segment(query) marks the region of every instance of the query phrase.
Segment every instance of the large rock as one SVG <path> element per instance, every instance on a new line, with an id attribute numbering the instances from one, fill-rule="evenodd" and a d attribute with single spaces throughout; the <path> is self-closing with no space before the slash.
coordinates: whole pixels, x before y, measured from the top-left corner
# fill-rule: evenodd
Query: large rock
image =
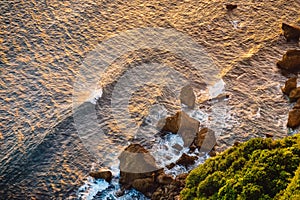
<path id="1" fill-rule="evenodd" d="M 112 172 L 108 170 L 102 169 L 101 170 L 95 171 L 90 172 L 89 175 L 94 178 L 97 179 L 103 179 L 107 181 L 108 182 L 110 182 L 112 178 Z"/>
<path id="2" fill-rule="evenodd" d="M 291 91 L 289 95 L 290 101 L 294 102 L 292 101 L 298 101 L 296 100 L 300 98 L 300 87 L 297 88 Z"/>
<path id="3" fill-rule="evenodd" d="M 300 124 L 300 109 L 294 109 L 289 112 L 289 113 L 287 126 L 291 128 L 295 128 L 299 126 Z"/>
<path id="4" fill-rule="evenodd" d="M 300 33 L 300 27 L 286 24 L 287 23 L 282 23 L 282 30 L 284 31 L 284 35 L 288 42 L 291 41 L 299 41 Z"/>
<path id="5" fill-rule="evenodd" d="M 196 99 L 196 97 L 194 93 L 193 88 L 192 89 L 191 85 L 186 85 L 188 86 L 185 86 L 181 89 L 180 98 L 181 103 L 188 106 L 188 108 L 194 108 Z"/>
<path id="6" fill-rule="evenodd" d="M 283 56 L 282 60 L 277 62 L 277 66 L 281 69 L 291 72 L 299 72 L 300 70 L 300 50 L 288 50 L 284 56 Z"/>
<path id="7" fill-rule="evenodd" d="M 153 176 L 156 176 L 162 172 L 162 169 L 159 169 L 156 165 L 154 157 L 144 148 L 141 145 L 137 144 L 131 144 L 123 151 L 119 157 L 120 163 L 120 183 L 127 186 L 131 186 L 134 180 L 139 179 L 149 178 L 153 178 Z"/>
<path id="8" fill-rule="evenodd" d="M 196 137 L 194 143 L 198 149 L 202 152 L 210 152 L 216 144 L 216 139 L 215 134 L 213 130 L 207 128 L 203 128 L 198 132 Z"/>
<path id="9" fill-rule="evenodd" d="M 285 86 L 283 87 L 282 88 L 282 92 L 287 95 L 289 96 L 290 92 L 295 89 L 297 88 L 297 77 L 293 77 L 289 79 L 285 82 Z"/>
<path id="10" fill-rule="evenodd" d="M 164 125 L 161 129 L 161 131 L 166 132 L 171 132 L 175 134 L 178 133 L 182 138 L 184 142 L 184 146 L 187 147 L 191 145 L 199 129 L 200 123 L 196 120 L 188 116 L 185 112 L 181 111 L 177 112 L 174 116 L 168 117 L 164 120 Z"/>

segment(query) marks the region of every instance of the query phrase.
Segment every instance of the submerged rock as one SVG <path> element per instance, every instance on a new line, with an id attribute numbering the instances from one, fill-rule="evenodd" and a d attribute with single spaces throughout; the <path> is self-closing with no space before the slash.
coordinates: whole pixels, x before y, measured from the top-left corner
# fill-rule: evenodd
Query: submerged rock
<path id="1" fill-rule="evenodd" d="M 215 134 L 213 130 L 207 128 L 203 128 L 198 132 L 196 137 L 194 141 L 194 143 L 199 150 L 203 152 L 210 152 L 212 149 L 216 144 L 216 139 Z"/>
<path id="2" fill-rule="evenodd" d="M 103 179 L 107 181 L 108 182 L 110 182 L 112 178 L 112 172 L 108 170 L 102 169 L 98 171 L 93 171 L 89 173 L 90 176 L 96 179 Z"/>
<path id="3" fill-rule="evenodd" d="M 282 23 L 282 29 L 284 32 L 284 36 L 287 40 L 288 42 L 291 41 L 299 41 L 300 33 L 300 27 L 286 24 L 287 23 Z"/>
<path id="4" fill-rule="evenodd" d="M 295 101 L 300 98 L 300 87 L 297 88 L 292 90 L 289 95 L 290 101 L 293 101 L 291 102 Z"/>
<path id="5" fill-rule="evenodd" d="M 190 108 L 194 108 L 196 99 L 196 97 L 194 93 L 193 88 L 192 89 L 191 85 L 188 85 L 186 86 L 181 89 L 180 98 L 181 103 L 187 105 L 189 109 Z"/>
<path id="6" fill-rule="evenodd" d="M 162 169 L 159 169 L 156 165 L 154 157 L 145 148 L 138 144 L 131 144 L 123 151 L 119 157 L 120 163 L 120 183 L 124 185 L 131 186 L 132 186 L 134 180 L 139 179 L 152 178 L 153 180 L 153 176 L 156 176 L 162 172 Z"/>
<path id="7" fill-rule="evenodd" d="M 295 89 L 297 88 L 297 77 L 293 77 L 291 78 L 286 81 L 284 88 L 283 86 L 282 88 L 282 92 L 287 95 L 289 96 L 290 92 Z"/>
<path id="8" fill-rule="evenodd" d="M 235 4 L 226 4 L 225 6 L 227 10 L 231 11 L 232 10 L 237 8 L 237 5 Z"/>
<path id="9" fill-rule="evenodd" d="M 300 72 L 300 50 L 288 50 L 284 55 L 282 59 L 282 60 L 277 62 L 277 66 L 281 69 L 291 72 Z"/>
<path id="10" fill-rule="evenodd" d="M 191 145 L 199 129 L 200 123 L 196 120 L 188 116 L 185 112 L 182 111 L 178 112 L 173 116 L 169 117 L 165 119 L 163 127 L 161 129 L 162 132 L 170 132 L 174 134 L 178 133 L 182 138 L 184 142 L 184 146 L 187 147 Z M 160 126 L 162 126 L 161 123 Z"/>
<path id="11" fill-rule="evenodd" d="M 291 128 L 295 128 L 299 126 L 300 126 L 300 109 L 294 109 L 289 112 L 289 113 L 287 126 Z"/>

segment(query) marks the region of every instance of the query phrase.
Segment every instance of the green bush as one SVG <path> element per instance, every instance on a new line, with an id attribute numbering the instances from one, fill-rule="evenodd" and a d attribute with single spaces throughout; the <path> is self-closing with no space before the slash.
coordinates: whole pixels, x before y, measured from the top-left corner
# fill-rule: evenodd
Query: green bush
<path id="1" fill-rule="evenodd" d="M 187 178 L 185 187 L 181 192 L 181 197 L 183 200 L 200 199 L 221 199 L 225 200 L 238 199 L 254 200 L 259 199 L 276 199 L 280 200 L 291 199 L 300 199 L 300 134 L 298 134 L 279 140 L 266 139 L 258 138 L 252 139 L 247 142 L 231 148 L 217 156 L 209 159 L 203 164 L 192 171 Z"/>

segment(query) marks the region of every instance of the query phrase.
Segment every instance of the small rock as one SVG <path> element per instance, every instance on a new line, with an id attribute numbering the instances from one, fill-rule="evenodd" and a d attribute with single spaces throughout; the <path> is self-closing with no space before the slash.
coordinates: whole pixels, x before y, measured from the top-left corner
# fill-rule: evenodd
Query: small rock
<path id="1" fill-rule="evenodd" d="M 291 91 L 289 97 L 291 102 L 296 101 L 300 98 L 300 87 L 297 88 Z"/>
<path id="2" fill-rule="evenodd" d="M 226 4 L 225 7 L 226 5 L 226 9 L 230 11 L 237 8 L 237 5 L 235 4 Z"/>
<path id="3" fill-rule="evenodd" d="M 286 24 L 287 23 L 282 23 L 282 30 L 284 31 L 284 35 L 288 42 L 291 41 L 299 41 L 300 33 L 300 27 Z"/>
<path id="4" fill-rule="evenodd" d="M 185 166 L 186 167 L 187 167 L 194 164 L 197 159 L 197 157 L 195 156 L 190 156 L 184 153 L 176 162 L 176 164 Z"/>
<path id="5" fill-rule="evenodd" d="M 94 171 L 93 171 L 88 174 L 92 177 L 96 179 L 103 179 L 107 181 L 108 182 L 110 182 L 112 178 L 112 172 L 108 170 L 106 170 L 102 169 L 104 170 Z"/>
<path id="6" fill-rule="evenodd" d="M 265 133 L 266 138 L 270 138 L 274 137 L 274 135 L 270 133 Z"/>
<path id="7" fill-rule="evenodd" d="M 171 163 L 165 167 L 170 170 L 171 169 L 175 167 L 177 165 L 174 163 Z"/>
<path id="8" fill-rule="evenodd" d="M 157 181 L 159 184 L 166 185 L 170 184 L 174 179 L 173 180 L 172 176 L 165 174 L 161 174 L 157 177 Z"/>
<path id="9" fill-rule="evenodd" d="M 187 147 L 191 145 L 199 129 L 200 123 L 196 120 L 188 116 L 185 112 L 182 111 L 178 112 L 173 116 L 165 118 L 165 123 L 161 131 L 166 132 L 171 132 L 175 134 L 178 133 L 182 138 L 184 142 L 184 146 Z"/>
<path id="10" fill-rule="evenodd" d="M 291 72 L 295 73 L 300 71 L 300 50 L 288 50 L 284 55 L 281 61 L 278 61 L 277 64 L 278 68 Z"/>
<path id="11" fill-rule="evenodd" d="M 286 81 L 284 88 L 283 86 L 282 88 L 282 92 L 287 95 L 289 95 L 291 91 L 297 88 L 297 77 L 293 77 L 289 79 Z"/>
<path id="12" fill-rule="evenodd" d="M 289 113 L 287 126 L 291 128 L 295 128 L 299 126 L 300 124 L 300 109 L 294 109 L 289 112 Z"/>
<path id="13" fill-rule="evenodd" d="M 180 151 L 184 148 L 182 146 L 177 143 L 175 144 L 171 147 L 177 150 L 178 151 Z"/>
<path id="14" fill-rule="evenodd" d="M 235 141 L 233 146 L 239 146 L 241 143 L 239 141 Z"/>
<path id="15" fill-rule="evenodd" d="M 216 144 L 216 138 L 214 133 L 215 132 L 210 129 L 206 128 L 202 128 L 198 133 L 195 139 L 194 143 L 198 149 L 202 152 L 208 152 L 212 150 L 212 149 Z"/>
<path id="16" fill-rule="evenodd" d="M 193 153 L 196 149 L 197 148 L 194 143 L 192 143 L 189 148 L 189 153 Z"/>
<path id="17" fill-rule="evenodd" d="M 182 104 L 184 104 L 188 106 L 188 108 L 194 108 L 195 104 L 196 97 L 194 93 L 193 88 L 192 89 L 191 85 L 186 85 L 188 86 L 184 86 L 181 90 L 180 97 L 179 97 Z"/>
<path id="18" fill-rule="evenodd" d="M 215 150 L 212 150 L 207 154 L 211 157 L 215 157 L 217 155 Z"/>

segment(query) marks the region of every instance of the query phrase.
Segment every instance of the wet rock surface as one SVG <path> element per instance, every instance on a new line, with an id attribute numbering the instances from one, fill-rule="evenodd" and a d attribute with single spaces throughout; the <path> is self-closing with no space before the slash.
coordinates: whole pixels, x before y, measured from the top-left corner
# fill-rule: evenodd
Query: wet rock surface
<path id="1" fill-rule="evenodd" d="M 288 50 L 283 56 L 282 60 L 277 62 L 277 65 L 280 69 L 295 73 L 300 71 L 300 50 Z"/>
<path id="2" fill-rule="evenodd" d="M 184 146 L 187 147 L 191 145 L 199 129 L 200 123 L 200 122 L 188 116 L 184 111 L 179 111 L 181 112 L 177 112 L 174 116 L 168 117 L 164 120 L 164 123 L 164 124 L 161 130 L 163 132 L 170 132 L 175 134 L 179 134 L 182 138 L 184 142 Z M 163 122 L 161 122 L 159 123 L 163 123 Z"/>
<path id="3" fill-rule="evenodd" d="M 203 128 L 198 132 L 196 137 L 194 143 L 199 150 L 203 152 L 210 152 L 212 149 L 216 144 L 216 139 L 215 134 L 213 130 L 207 128 Z"/>
<path id="4" fill-rule="evenodd" d="M 289 95 L 290 101 L 294 102 L 295 101 L 300 98 L 300 87 L 297 88 L 292 90 Z"/>
<path id="5" fill-rule="evenodd" d="M 162 171 L 156 165 L 154 157 L 145 148 L 138 144 L 131 144 L 123 151 L 119 157 L 120 163 L 120 182 L 121 184 L 131 186 L 133 182 L 137 179 L 153 178 L 153 176 L 157 176 Z M 134 185 L 138 185 L 137 183 Z"/>
<path id="6" fill-rule="evenodd" d="M 195 156 L 190 156 L 184 153 L 176 162 L 177 165 L 182 165 L 186 167 L 190 166 L 191 165 L 195 164 L 195 162 L 197 159 L 197 157 Z"/>
<path id="7" fill-rule="evenodd" d="M 300 27 L 298 26 L 291 25 L 284 23 L 282 23 L 282 29 L 284 33 L 284 37 L 286 38 L 288 42 L 291 41 L 297 41 L 297 42 L 299 41 L 300 33 Z"/>
<path id="8" fill-rule="evenodd" d="M 300 109 L 294 109 L 289 112 L 289 113 L 287 126 L 291 128 L 298 128 L 296 127 L 300 126 Z"/>
<path id="9" fill-rule="evenodd" d="M 122 184 L 122 188 L 119 195 L 122 196 L 125 189 L 133 188 L 139 191 L 149 198 L 154 199 L 173 199 L 180 194 L 179 193 L 184 186 L 186 174 L 182 174 L 174 178 L 170 175 L 165 174 L 163 170 L 156 167 L 154 158 L 149 154 L 149 152 L 140 145 L 136 144 L 131 144 L 124 150 L 120 156 L 120 168 L 121 172 L 120 177 L 120 183 Z M 183 154 L 183 156 L 173 165 L 182 165 L 186 166 L 194 164 L 197 157 L 188 156 L 187 154 Z M 129 169 L 133 171 L 128 172 Z M 154 171 L 147 171 L 152 170 Z"/>
<path id="10" fill-rule="evenodd" d="M 286 82 L 284 87 L 282 87 L 282 92 L 287 95 L 290 95 L 290 92 L 295 89 L 297 88 L 297 77 L 291 77 L 293 78 L 289 78 Z"/>
<path id="11" fill-rule="evenodd" d="M 112 178 L 112 172 L 108 170 L 102 169 L 97 171 L 92 171 L 88 174 L 92 177 L 96 179 L 103 179 L 107 181 L 108 182 L 110 182 Z"/>

